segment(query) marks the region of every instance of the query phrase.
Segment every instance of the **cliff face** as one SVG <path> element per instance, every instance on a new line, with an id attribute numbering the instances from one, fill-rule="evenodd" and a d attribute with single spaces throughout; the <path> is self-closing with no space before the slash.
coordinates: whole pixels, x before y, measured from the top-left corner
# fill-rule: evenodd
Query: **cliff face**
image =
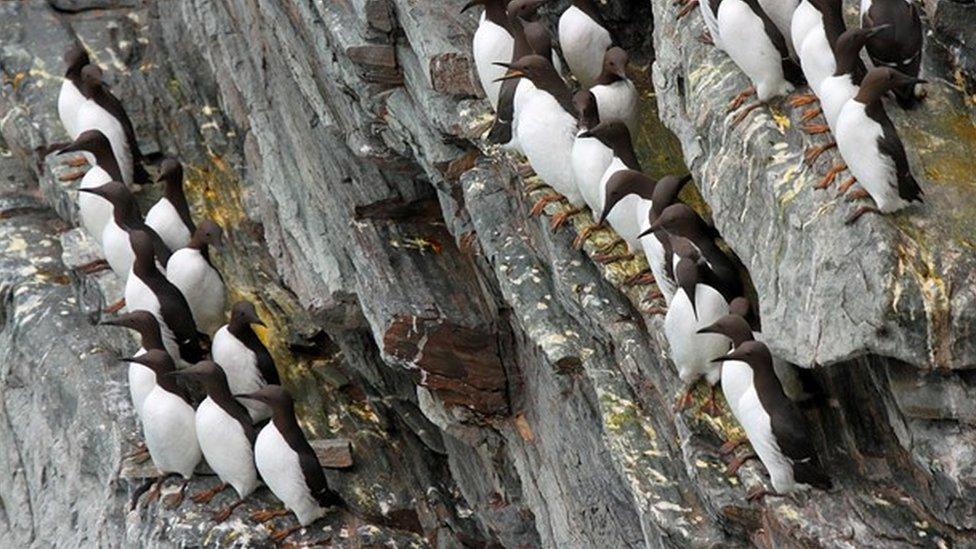
<path id="1" fill-rule="evenodd" d="M 467 47 L 477 16 L 458 16 L 461 0 L 299 0 L 63 1 L 0 3 L 0 63 L 3 69 L 0 128 L 8 153 L 0 159 L 0 293 L 4 295 L 0 355 L 0 541 L 37 545 L 266 542 L 267 531 L 246 521 L 244 510 L 219 527 L 192 501 L 170 511 L 155 504 L 126 513 L 127 498 L 146 472 L 122 459 L 137 437 L 117 356 L 135 347 L 122 333 L 92 326 L 100 307 L 118 298 L 119 284 L 109 273 L 86 277 L 71 268 L 89 261 L 91 244 L 69 229 L 75 193 L 55 159 L 44 160 L 41 148 L 64 139 L 55 108 L 63 50 L 76 36 L 93 52 L 135 120 L 145 151 L 182 158 L 196 215 L 213 217 L 227 232 L 227 246 L 214 256 L 234 295 L 257 301 L 271 328 L 264 334 L 287 386 L 298 395 L 303 423 L 310 435 L 351 439 L 356 466 L 326 473 L 352 507 L 309 530 L 307 538 L 351 545 L 672 546 L 771 544 L 798 540 L 815 546 L 976 544 L 974 265 L 972 182 L 976 144 L 972 104 L 974 6 L 942 0 L 930 2 L 926 73 L 935 83 L 923 108 L 910 113 L 892 111 L 926 193 L 926 205 L 888 219 L 866 217 L 851 228 L 841 224 L 852 205 L 812 186 L 835 156 L 805 168 L 798 115 L 780 103 L 754 113 L 733 131 L 724 104 L 747 82 L 724 55 L 696 40 L 702 26 L 697 12 L 676 23 L 672 3 L 608 1 L 601 9 L 632 58 L 631 70 L 645 91 L 645 121 L 637 144 L 642 162 L 651 176 L 692 171 L 699 190 L 685 197 L 710 217 L 749 272 L 758 296 L 765 339 L 777 354 L 813 372 L 826 394 L 807 410 L 835 490 L 750 504 L 744 494 L 767 477 L 755 461 L 728 477 L 717 447 L 737 429 L 731 417 L 672 411 L 680 384 L 644 290 L 621 285 L 641 264 L 596 265 L 588 256 L 610 236 L 598 233 L 580 253 L 571 247 L 575 230 L 549 231 L 547 220 L 527 217 L 529 198 L 512 159 L 484 146 L 478 135 L 487 118 Z M 266 493 L 248 508 L 272 505 Z"/>

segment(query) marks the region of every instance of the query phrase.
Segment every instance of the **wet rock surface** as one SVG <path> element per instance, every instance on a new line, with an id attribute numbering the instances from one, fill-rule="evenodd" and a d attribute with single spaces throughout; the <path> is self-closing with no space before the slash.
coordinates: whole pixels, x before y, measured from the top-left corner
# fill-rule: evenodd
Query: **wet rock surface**
<path id="1" fill-rule="evenodd" d="M 731 417 L 672 411 L 680 386 L 645 288 L 621 286 L 643 262 L 598 266 L 589 257 L 611 235 L 598 232 L 580 252 L 571 247 L 575 230 L 550 231 L 547 220 L 527 217 L 530 202 L 512 159 L 484 146 L 474 130 L 488 118 L 467 51 L 476 15 L 456 16 L 463 2 L 430 0 L 98 2 L 0 2 L 1 132 L 7 153 L 0 157 L 0 320 L 0 541 L 31 545 L 267 545 L 270 530 L 247 519 L 248 512 L 276 505 L 266 489 L 218 526 L 209 513 L 234 499 L 228 490 L 205 507 L 186 500 L 175 509 L 144 501 L 130 513 L 127 499 L 151 470 L 122 459 L 139 439 L 118 357 L 136 346 L 124 332 L 92 326 L 119 289 L 110 272 L 87 276 L 74 269 L 92 259 L 91 242 L 71 229 L 75 182 L 59 181 L 67 168 L 38 151 L 64 139 L 55 109 L 62 51 L 76 38 L 86 44 L 129 109 L 146 153 L 183 159 L 194 211 L 225 226 L 227 246 L 213 256 L 235 298 L 253 299 L 270 328 L 262 332 L 286 384 L 298 396 L 300 419 L 311 438 L 350 440 L 353 467 L 326 470 L 330 482 L 350 504 L 288 540 L 352 546 L 654 546 L 825 545 L 967 546 L 976 543 L 976 440 L 974 394 L 972 176 L 976 151 L 970 83 L 972 4 L 938 1 L 926 6 L 933 30 L 925 71 L 936 80 L 923 107 L 908 114 L 891 109 L 926 193 L 926 204 L 889 219 L 866 217 L 852 228 L 841 225 L 852 205 L 812 186 L 835 157 L 806 168 L 801 158 L 811 139 L 799 131 L 798 115 L 780 103 L 756 111 L 734 131 L 724 105 L 747 82 L 724 55 L 696 40 L 703 24 L 696 12 L 675 23 L 671 2 L 608 2 L 601 9 L 630 55 L 646 99 L 638 149 L 647 172 L 656 176 L 691 169 L 699 190 L 686 198 L 710 216 L 752 276 L 764 322 L 765 340 L 784 358 L 812 370 L 825 393 L 806 408 L 817 444 L 836 482 L 834 491 L 749 503 L 745 492 L 765 482 L 765 471 L 753 461 L 729 477 L 717 447 L 738 432 Z M 213 476 L 192 481 L 190 495 L 213 485 Z M 146 187 L 139 200 L 146 207 L 160 191 Z"/>

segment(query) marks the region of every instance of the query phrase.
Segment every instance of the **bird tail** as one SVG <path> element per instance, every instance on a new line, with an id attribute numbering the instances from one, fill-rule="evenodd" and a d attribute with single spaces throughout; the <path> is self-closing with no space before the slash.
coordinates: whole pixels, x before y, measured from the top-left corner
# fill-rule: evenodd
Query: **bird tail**
<path id="1" fill-rule="evenodd" d="M 502 145 L 508 143 L 512 140 L 512 126 L 511 121 L 504 121 L 497 118 L 492 126 L 487 138 L 490 143 Z"/>
<path id="2" fill-rule="evenodd" d="M 822 490 L 828 490 L 832 488 L 832 481 L 822 470 L 816 458 L 813 458 L 808 461 L 800 462 L 794 462 L 793 468 L 795 480 L 799 483 L 806 484 Z"/>
<path id="3" fill-rule="evenodd" d="M 136 183 L 140 185 L 147 185 L 152 183 L 149 173 L 145 169 L 141 162 L 136 162 L 133 167 L 133 178 Z"/>
<path id="4" fill-rule="evenodd" d="M 344 507 L 346 506 L 344 501 L 338 493 L 330 489 L 326 489 L 318 499 L 319 503 L 324 507 Z"/>

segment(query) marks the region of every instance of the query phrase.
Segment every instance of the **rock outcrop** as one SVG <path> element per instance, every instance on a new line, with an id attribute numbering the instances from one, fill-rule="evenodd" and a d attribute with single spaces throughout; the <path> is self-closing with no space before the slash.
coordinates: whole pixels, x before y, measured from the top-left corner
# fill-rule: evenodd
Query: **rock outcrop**
<path id="1" fill-rule="evenodd" d="M 810 371 L 824 390 L 806 409 L 818 447 L 835 481 L 834 490 L 749 503 L 745 492 L 767 480 L 754 460 L 729 477 L 717 447 L 739 432 L 731 416 L 672 411 L 680 385 L 646 290 L 622 284 L 644 266 L 639 260 L 601 267 L 589 257 L 610 235 L 599 232 L 578 252 L 572 228 L 552 233 L 545 218 L 532 218 L 516 160 L 486 146 L 479 136 L 489 118 L 469 56 L 475 14 L 458 15 L 462 0 L 307 0 L 31 1 L 0 3 L 1 133 L 7 154 L 0 156 L 0 404 L 0 540 L 6 545 L 266 544 L 268 531 L 246 519 L 246 511 L 274 504 L 266 490 L 221 526 L 190 500 L 168 510 L 165 500 L 128 511 L 129 496 L 151 470 L 123 459 L 138 439 L 117 357 L 135 347 L 124 333 L 92 325 L 120 290 L 111 274 L 85 275 L 73 268 L 90 260 L 91 244 L 71 229 L 75 189 L 46 147 L 65 139 L 55 111 L 62 52 L 74 39 L 86 44 L 133 116 L 145 153 L 183 159 L 195 215 L 212 217 L 225 228 L 227 246 L 213 257 L 234 295 L 255 300 L 270 328 L 263 334 L 288 388 L 298 396 L 303 426 L 315 438 L 345 437 L 353 443 L 354 466 L 326 473 L 350 506 L 302 533 L 302 539 L 343 545 L 559 547 L 802 545 L 966 546 L 976 543 L 975 281 L 971 186 L 975 153 L 973 4 L 934 0 L 926 5 L 929 28 L 925 72 L 934 83 L 922 108 L 906 113 L 890 108 L 927 195 L 925 205 L 890 218 L 866 217 L 850 228 L 842 223 L 852 204 L 812 185 L 836 157 L 826 153 L 813 168 L 803 165 L 803 149 L 815 141 L 799 131 L 799 115 L 778 101 L 732 129 L 725 104 L 746 81 L 724 54 L 697 40 L 702 24 L 697 12 L 677 21 L 672 2 L 601 2 L 601 9 L 630 58 L 645 99 L 638 154 L 650 176 L 691 171 L 697 184 L 684 198 L 712 220 L 751 276 L 767 341 L 777 354 Z M 146 188 L 140 199 L 148 203 L 159 190 Z M 191 492 L 214 482 L 202 475 Z"/>

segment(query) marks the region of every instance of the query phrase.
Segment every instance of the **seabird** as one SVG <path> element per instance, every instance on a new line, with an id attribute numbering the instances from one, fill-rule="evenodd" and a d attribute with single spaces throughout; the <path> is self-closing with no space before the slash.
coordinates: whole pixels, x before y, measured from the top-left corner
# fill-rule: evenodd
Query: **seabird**
<path id="1" fill-rule="evenodd" d="M 809 0 L 815 9 L 821 14 L 819 21 L 810 28 L 799 49 L 798 54 L 801 68 L 809 86 L 817 97 L 821 96 L 821 83 L 836 71 L 836 64 L 833 47 L 839 37 L 846 29 L 843 16 L 841 0 Z"/>
<path id="2" fill-rule="evenodd" d="M 141 346 L 134 356 L 139 357 L 152 350 L 166 351 L 158 321 L 149 311 L 138 310 L 123 314 L 113 318 L 100 321 L 100 325 L 124 327 L 138 332 L 141 339 Z M 143 402 L 156 383 L 155 373 L 149 367 L 135 362 L 130 362 L 128 369 L 128 382 L 132 404 L 137 416 L 141 418 Z"/>
<path id="3" fill-rule="evenodd" d="M 602 177 L 614 156 L 612 147 L 593 132 L 601 123 L 595 95 L 588 91 L 580 91 L 574 95 L 573 102 L 578 114 L 578 132 L 572 149 L 572 166 L 574 178 L 585 202 L 595 215 L 601 210 L 599 184 Z"/>
<path id="4" fill-rule="evenodd" d="M 563 75 L 563 70 L 560 57 L 553 47 L 554 39 L 548 28 L 540 19 L 538 15 L 538 8 L 551 0 L 511 0 L 507 6 L 508 13 L 520 19 L 523 23 L 528 42 L 533 52 L 550 60 L 557 73 Z"/>
<path id="5" fill-rule="evenodd" d="M 890 25 L 890 27 L 872 36 L 866 44 L 868 54 L 874 66 L 893 68 L 911 77 L 917 78 L 920 73 L 924 33 L 918 8 L 912 2 L 905 0 L 861 0 L 860 7 L 861 26 L 866 28 Z M 914 83 L 908 82 L 892 90 L 902 108 L 913 108 L 921 94 Z"/>
<path id="6" fill-rule="evenodd" d="M 535 86 L 527 78 L 503 78 L 508 71 L 509 64 L 502 62 L 494 63 L 503 70 L 502 75 L 497 78 L 501 83 L 495 120 L 487 138 L 490 143 L 497 144 L 504 148 L 523 153 L 518 138 L 517 124 L 519 114 L 524 107 Z M 531 42 L 525 27 L 532 29 L 533 25 L 527 24 L 513 13 L 508 13 L 508 27 L 513 37 L 514 43 L 510 63 L 514 63 L 526 56 L 535 53 L 542 55 L 550 55 L 535 50 L 535 48 L 549 48 L 548 40 L 539 31 L 533 31 Z"/>
<path id="7" fill-rule="evenodd" d="M 192 366 L 178 371 L 176 375 L 198 382 L 208 395 L 198 406 L 195 415 L 195 431 L 200 448 L 207 463 L 222 482 L 212 489 L 201 492 L 191 497 L 196 503 L 207 503 L 217 494 L 231 485 L 237 493 L 240 499 L 214 514 L 214 520 L 219 523 L 228 518 L 233 510 L 240 505 L 258 487 L 258 478 L 254 460 L 253 446 L 257 436 L 257 432 L 246 409 L 231 393 L 224 371 L 213 361 L 202 361 Z"/>
<path id="8" fill-rule="evenodd" d="M 72 140 L 77 139 L 82 130 L 78 128 L 77 114 L 86 100 L 81 91 L 81 71 L 90 61 L 87 51 L 79 45 L 73 45 L 64 53 L 64 60 L 66 67 L 65 77 L 60 90 L 58 100 L 58 114 L 63 127 Z"/>
<path id="9" fill-rule="evenodd" d="M 182 499 L 184 490 L 202 456 L 195 429 L 195 413 L 192 402 L 176 381 L 173 361 L 165 351 L 151 350 L 138 357 L 124 358 L 125 362 L 141 364 L 151 369 L 155 375 L 155 385 L 143 401 L 141 420 L 146 443 L 154 464 L 162 475 L 153 483 L 152 495 L 157 494 L 160 485 L 167 478 L 175 474 L 183 478 L 178 498 Z M 136 497 L 143 491 L 138 490 Z"/>
<path id="10" fill-rule="evenodd" d="M 177 160 L 169 158 L 161 163 L 160 174 L 155 182 L 164 184 L 164 194 L 148 211 L 145 218 L 145 224 L 154 229 L 170 249 L 175 251 L 187 245 L 196 228 L 192 219 L 183 187 L 183 170 L 181 165 Z"/>
<path id="11" fill-rule="evenodd" d="M 574 178 L 583 197 L 595 216 L 600 216 L 605 208 L 606 183 L 613 174 L 623 170 L 640 170 L 640 165 L 632 144 L 630 134 L 625 124 L 618 121 L 601 122 L 597 125 L 579 133 L 573 147 L 573 168 Z M 584 239 L 597 225 L 582 230 L 579 238 Z M 579 92 L 576 97 L 584 96 L 592 98 L 591 92 Z M 581 106 L 586 110 L 589 106 L 589 98 Z M 577 244 L 582 245 L 582 239 Z"/>
<path id="12" fill-rule="evenodd" d="M 530 94 L 523 109 L 518 114 L 518 137 L 520 145 L 533 169 L 543 181 L 561 195 L 550 195 L 542 198 L 532 208 L 532 215 L 538 215 L 549 202 L 566 200 L 576 209 L 586 204 L 573 178 L 572 163 L 572 150 L 576 134 L 576 114 L 571 93 L 548 59 L 535 53 L 524 57 L 515 63 L 509 65 L 509 69 L 503 79 L 528 78 L 535 87 Z"/>
<path id="13" fill-rule="evenodd" d="M 613 41 L 595 5 L 593 0 L 572 0 L 572 4 L 563 13 L 559 19 L 558 30 L 559 42 L 570 70 L 584 90 L 593 86 L 602 71 L 605 52 L 613 45 Z"/>
<path id="14" fill-rule="evenodd" d="M 186 299 L 196 324 L 207 336 L 212 336 L 222 326 L 225 317 L 226 291 L 222 277 L 210 261 L 209 246 L 220 247 L 222 243 L 222 229 L 211 220 L 205 220 L 196 230 L 187 245 L 173 253 L 167 265 L 166 278 L 179 289 Z"/>
<path id="15" fill-rule="evenodd" d="M 613 260 L 632 258 L 635 252 L 641 249 L 639 238 L 641 232 L 640 219 L 647 217 L 650 211 L 652 195 L 656 182 L 635 169 L 628 169 L 622 161 L 618 170 L 615 165 L 621 159 L 616 156 L 601 181 L 601 207 L 598 223 L 608 222 L 627 246 L 627 254 L 600 259 L 605 262 Z"/>
<path id="16" fill-rule="evenodd" d="M 596 98 L 601 122 L 609 122 L 618 121 L 626 124 L 631 136 L 636 136 L 639 129 L 639 117 L 640 99 L 639 94 L 633 82 L 627 77 L 626 70 L 628 59 L 626 51 L 618 47 L 612 47 L 605 52 L 602 70 L 589 90 Z"/>
<path id="17" fill-rule="evenodd" d="M 674 269 L 677 289 L 669 305 L 664 321 L 664 330 L 671 352 L 671 358 L 686 389 L 679 401 L 679 410 L 691 404 L 691 388 L 699 378 L 704 377 L 711 387 L 710 409 L 714 410 L 714 386 L 719 381 L 721 369 L 710 361 L 714 358 L 728 351 L 730 343 L 727 337 L 714 334 L 699 334 L 699 330 L 711 324 L 728 313 L 728 303 L 719 290 L 705 282 L 716 277 L 702 273 L 709 270 L 693 244 L 686 239 L 672 235 L 671 242 L 678 261 Z"/>
<path id="18" fill-rule="evenodd" d="M 259 433 L 254 449 L 255 459 L 258 471 L 268 487 L 297 517 L 299 525 L 276 533 L 271 537 L 275 541 L 281 541 L 296 530 L 309 525 L 327 513 L 328 508 L 343 505 L 341 497 L 329 487 L 321 466 L 314 451 L 308 442 L 296 419 L 293 399 L 287 391 L 278 385 L 269 385 L 254 392 L 236 395 L 237 397 L 262 403 L 273 411 L 272 419 Z"/>
<path id="19" fill-rule="evenodd" d="M 186 299 L 177 287 L 167 280 L 157 267 L 152 236 L 142 229 L 135 229 L 128 235 L 135 258 L 125 286 L 125 302 L 130 311 L 145 310 L 154 315 L 159 322 L 165 347 L 174 359 L 192 364 L 204 358 L 201 335 L 198 331 Z"/>
<path id="20" fill-rule="evenodd" d="M 109 141 L 103 133 L 97 129 L 85 131 L 76 136 L 73 142 L 60 150 L 59 154 L 70 152 L 85 152 L 91 154 L 95 162 L 85 174 L 80 183 L 80 189 L 93 189 L 114 181 L 121 181 L 122 177 L 115 156 L 112 151 Z M 82 227 L 101 244 L 106 224 L 113 218 L 113 205 L 107 200 L 92 193 L 79 193 L 78 200 L 79 216 Z"/>
<path id="21" fill-rule="evenodd" d="M 479 25 L 473 37 L 472 46 L 474 60 L 481 84 L 493 109 L 497 110 L 501 83 L 496 80 L 505 74 L 505 69 L 494 64 L 497 62 L 506 62 L 511 60 L 514 46 L 514 39 L 508 27 L 508 19 L 505 8 L 505 0 L 471 0 L 461 9 L 462 13 L 475 6 L 481 5 L 485 8 L 480 17 Z"/>
<path id="22" fill-rule="evenodd" d="M 691 174 L 683 176 L 668 175 L 659 180 L 654 187 L 651 199 L 652 206 L 649 214 L 641 219 L 641 232 L 639 239 L 659 290 L 666 303 L 670 304 L 677 287 L 674 274 L 674 256 L 668 232 L 664 229 L 652 230 L 651 226 L 666 208 L 675 203 L 681 190 L 691 179 Z"/>
<path id="23" fill-rule="evenodd" d="M 772 22 L 783 37 L 791 55 L 796 53 L 793 49 L 793 44 L 791 38 L 791 25 L 794 13 L 799 3 L 799 0 L 756 0 L 761 11 L 765 13 Z"/>
<path id="24" fill-rule="evenodd" d="M 923 192 L 911 172 L 903 145 L 892 122 L 887 115 L 881 100 L 887 92 L 904 86 L 926 83 L 921 79 L 903 74 L 894 69 L 886 67 L 876 67 L 868 72 L 854 98 L 847 101 L 838 116 L 836 138 L 838 149 L 853 176 L 874 200 L 877 206 L 861 206 L 847 220 L 848 225 L 867 212 L 890 213 L 905 207 L 913 201 L 921 202 Z"/>
<path id="25" fill-rule="evenodd" d="M 240 301 L 233 306 L 229 324 L 218 329 L 213 339 L 212 350 L 213 360 L 225 370 L 231 391 L 235 394 L 253 392 L 269 384 L 278 385 L 280 381 L 273 357 L 258 337 L 251 326 L 253 324 L 264 326 L 253 305 L 246 301 Z M 242 403 L 247 407 L 252 418 L 257 422 L 271 416 L 271 410 L 258 402 L 248 401 Z"/>
<path id="26" fill-rule="evenodd" d="M 715 357 L 713 362 L 722 364 L 723 391 L 730 390 L 730 408 L 745 432 L 754 450 L 769 472 L 774 490 L 778 494 L 786 494 L 815 487 L 826 490 L 831 487 L 830 480 L 821 469 L 818 457 L 812 443 L 806 419 L 786 395 L 774 371 L 772 357 L 767 347 L 759 341 L 746 341 L 724 356 Z M 753 499 L 769 493 L 761 489 L 750 491 L 749 498 Z M 730 388 L 726 389 L 725 380 L 729 380 Z M 737 401 L 731 406 L 732 398 Z"/>
<path id="27" fill-rule="evenodd" d="M 170 256 L 170 251 L 160 237 L 150 228 L 145 225 L 137 204 L 132 194 L 125 185 L 118 181 L 111 181 L 98 187 L 90 188 L 80 188 L 79 193 L 85 193 L 100 197 L 112 204 L 112 217 L 105 225 L 100 239 L 106 259 L 117 276 L 124 280 L 131 270 L 134 257 L 133 249 L 130 240 L 130 232 L 134 230 L 143 230 L 149 234 L 154 245 L 156 258 L 164 270 Z"/>
<path id="28" fill-rule="evenodd" d="M 81 92 L 88 99 L 78 111 L 77 124 L 79 130 L 97 129 L 103 132 L 109 140 L 126 184 L 149 182 L 149 178 L 142 166 L 142 156 L 137 144 L 132 123 L 120 102 L 108 89 L 102 80 L 101 70 L 96 66 L 89 64 L 82 69 L 81 74 L 82 81 Z"/>
<path id="29" fill-rule="evenodd" d="M 811 0 L 800 0 L 793 12 L 790 24 L 790 37 L 791 47 L 794 52 L 798 52 L 802 49 L 802 45 L 810 30 L 816 26 L 822 24 L 822 13 L 814 5 Z"/>

